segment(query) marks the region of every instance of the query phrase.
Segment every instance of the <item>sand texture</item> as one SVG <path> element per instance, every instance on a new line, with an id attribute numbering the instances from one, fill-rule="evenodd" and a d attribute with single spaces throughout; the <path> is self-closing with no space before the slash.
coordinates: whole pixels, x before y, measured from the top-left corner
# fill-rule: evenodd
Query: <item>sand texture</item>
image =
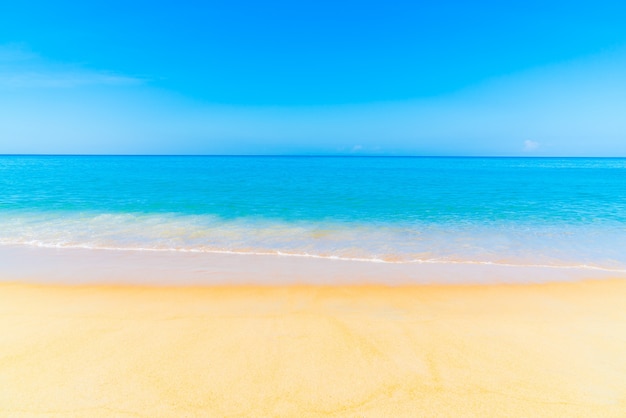
<path id="1" fill-rule="evenodd" d="M 593 282 L 522 285 L 446 286 L 290 286 L 152 287 L 130 286 L 61 286 L 6 283 L 0 285 L 0 417 L 288 417 L 626 417 L 626 280 L 607 280 Z"/>

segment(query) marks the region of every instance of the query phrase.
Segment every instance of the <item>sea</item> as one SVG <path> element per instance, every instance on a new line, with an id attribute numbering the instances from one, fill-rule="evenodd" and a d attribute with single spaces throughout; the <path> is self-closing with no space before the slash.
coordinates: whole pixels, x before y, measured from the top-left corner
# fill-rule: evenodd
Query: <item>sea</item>
<path id="1" fill-rule="evenodd" d="M 248 255 L 338 260 L 347 260 L 359 263 L 417 265 L 424 264 L 520 266 L 626 272 L 626 158 L 497 158 L 269 156 L 13 156 L 0 156 L 0 249 L 18 247 L 168 253 L 221 254 L 238 255 L 244 264 Z"/>

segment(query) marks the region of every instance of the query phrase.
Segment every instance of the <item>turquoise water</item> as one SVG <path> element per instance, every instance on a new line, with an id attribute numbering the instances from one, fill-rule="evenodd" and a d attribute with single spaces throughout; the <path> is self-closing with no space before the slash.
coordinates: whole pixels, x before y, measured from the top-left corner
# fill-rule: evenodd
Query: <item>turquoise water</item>
<path id="1" fill-rule="evenodd" d="M 0 244 L 75 248 L 250 253 L 355 259 L 380 262 L 485 263 L 524 265 L 586 266 L 610 269 L 626 269 L 626 159 L 494 158 L 262 157 L 0 156 Z"/>

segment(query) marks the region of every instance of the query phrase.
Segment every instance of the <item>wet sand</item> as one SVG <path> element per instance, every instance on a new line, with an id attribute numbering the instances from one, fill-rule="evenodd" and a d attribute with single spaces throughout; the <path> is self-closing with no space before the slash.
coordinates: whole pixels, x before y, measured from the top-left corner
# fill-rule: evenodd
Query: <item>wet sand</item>
<path id="1" fill-rule="evenodd" d="M 301 285 L 279 286 L 181 286 L 67 285 L 0 283 L 0 417 L 202 417 L 206 416 L 477 417 L 626 417 L 626 280 L 601 280 L 569 283 L 527 284 L 381 286 L 377 285 L 328 286 Z"/>
<path id="2" fill-rule="evenodd" d="M 166 286 L 195 285 L 202 286 L 225 285 L 351 285 L 376 284 L 397 285 L 532 283 L 565 282 L 618 278 L 626 280 L 626 270 L 596 268 L 582 264 L 578 267 L 557 265 L 549 266 L 535 265 L 531 263 L 519 265 L 502 263 L 486 264 L 443 261 L 439 263 L 382 263 L 307 257 L 243 254 L 198 253 L 173 251 L 137 251 L 67 248 L 52 248 L 25 246 L 0 246 L 0 277 L 22 282 L 48 284 L 93 284 Z"/>

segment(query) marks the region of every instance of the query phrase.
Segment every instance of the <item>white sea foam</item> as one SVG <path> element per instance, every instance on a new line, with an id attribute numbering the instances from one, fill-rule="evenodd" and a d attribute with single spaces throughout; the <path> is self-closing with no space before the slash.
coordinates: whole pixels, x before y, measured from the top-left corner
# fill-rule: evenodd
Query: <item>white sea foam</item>
<path id="1" fill-rule="evenodd" d="M 17 245 L 23 245 L 41 248 L 98 250 L 108 251 L 159 252 L 195 253 L 239 255 L 244 256 L 249 255 L 264 256 L 295 257 L 369 263 L 392 264 L 424 264 L 447 265 L 478 265 L 523 268 L 573 269 L 591 270 L 607 272 L 626 273 L 626 269 L 610 268 L 584 264 L 552 264 L 512 263 L 485 261 L 465 260 L 430 259 L 387 260 L 378 258 L 346 257 L 331 255 L 323 255 L 304 253 L 292 253 L 277 251 L 244 251 L 214 250 L 191 248 L 152 248 L 130 247 L 113 247 L 73 244 L 49 244 L 35 241 L 25 242 L 13 242 L 0 240 L 0 245 L 12 246 Z"/>
<path id="2" fill-rule="evenodd" d="M 626 247 L 626 235 L 623 230 L 596 226 L 578 227 L 532 226 L 516 224 L 494 225 L 457 225 L 397 224 L 375 225 L 329 222 L 282 222 L 259 219 L 242 219 L 226 220 L 211 216 L 163 214 L 51 213 L 9 214 L 0 212 L 0 244 L 53 248 L 74 248 L 100 250 L 259 255 L 286 257 L 299 257 L 387 264 L 417 264 L 484 265 L 562 269 L 579 269 L 622 273 L 626 272 L 626 259 L 619 249 Z"/>

